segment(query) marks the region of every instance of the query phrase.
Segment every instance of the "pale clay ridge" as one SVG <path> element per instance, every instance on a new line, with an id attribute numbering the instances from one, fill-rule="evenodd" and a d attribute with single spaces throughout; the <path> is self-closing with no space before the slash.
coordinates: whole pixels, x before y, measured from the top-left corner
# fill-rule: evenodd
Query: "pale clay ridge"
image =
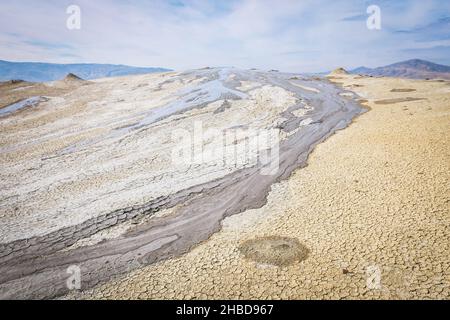
<path id="1" fill-rule="evenodd" d="M 178 74 L 172 73 L 99 80 L 43 103 L 34 110 L 26 110 L 1 121 L 3 135 L 0 153 L 2 164 L 2 200 L 0 226 L 3 242 L 0 261 L 0 297 L 54 297 L 67 292 L 64 276 L 68 265 L 75 264 L 81 266 L 84 275 L 83 286 L 89 287 L 137 267 L 132 262 L 136 260 L 145 265 L 185 252 L 220 229 L 220 221 L 227 216 L 264 205 L 268 191 L 273 183 L 287 178 L 294 169 L 303 165 L 313 146 L 322 141 L 336 130 L 345 127 L 361 109 L 355 102 L 340 96 L 341 90 L 326 82 L 308 79 L 289 80 L 290 74 L 242 71 L 235 69 L 207 69 Z M 169 134 L 175 129 L 191 129 L 195 120 L 201 120 L 205 126 L 219 128 L 248 127 L 279 130 L 281 138 L 280 153 L 280 170 L 273 176 L 260 176 L 261 164 L 220 168 L 203 165 L 180 169 L 172 165 L 170 157 L 174 146 Z M 110 227 L 132 219 L 138 219 L 178 204 L 185 204 L 168 215 L 150 220 L 127 234 L 101 243 L 85 241 L 89 246 L 59 251 Z M 173 107 L 176 100 L 190 95 L 197 90 L 196 105 L 190 98 L 181 106 Z M 295 116 L 296 111 L 304 108 L 309 111 Z M 221 101 L 226 101 L 230 106 L 221 109 Z M 218 109 L 220 116 L 211 116 Z"/>

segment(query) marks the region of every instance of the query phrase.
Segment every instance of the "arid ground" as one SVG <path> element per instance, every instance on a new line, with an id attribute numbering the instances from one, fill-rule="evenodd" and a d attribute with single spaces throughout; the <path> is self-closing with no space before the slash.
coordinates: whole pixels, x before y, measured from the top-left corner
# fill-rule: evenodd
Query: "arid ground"
<path id="1" fill-rule="evenodd" d="M 450 81 L 427 81 L 364 77 L 335 72 L 327 80 L 280 73 L 219 68 L 98 80 L 87 82 L 71 77 L 51 84 L 2 83 L 0 105 L 14 111 L 0 114 L 0 189 L 0 298 L 142 299 L 181 298 L 314 299 L 449 299 L 450 290 Z M 240 159 L 241 152 L 234 153 L 233 161 L 204 161 L 174 164 L 174 152 L 181 145 L 172 138 L 188 136 L 200 123 L 206 128 L 235 133 L 224 145 L 230 147 L 244 145 L 247 140 L 237 135 L 236 130 L 276 133 L 279 139 L 277 169 L 269 174 L 260 173 L 274 164 L 274 160 L 262 161 L 262 151 L 246 145 L 246 159 Z M 80 266 L 82 290 L 70 290 L 65 283 L 70 266 Z M 207 136 L 199 144 L 212 150 L 223 148 L 221 142 Z"/>
<path id="2" fill-rule="evenodd" d="M 371 110 L 355 119 L 349 127 L 337 133 L 318 146 L 310 156 L 307 167 L 298 170 L 287 180 L 272 186 L 268 202 L 263 208 L 244 212 L 225 219 L 221 230 L 186 255 L 149 266 L 83 293 L 70 296 L 84 299 L 99 298 L 121 298 L 154 299 L 167 298 L 324 299 L 450 299 L 450 293 L 450 127 L 450 82 L 408 80 L 389 78 L 365 78 L 344 75 L 331 79 L 368 100 L 365 104 Z M 277 236 L 297 239 L 309 249 L 308 257 L 301 262 L 281 267 L 256 262 L 241 255 L 240 248 L 247 240 L 268 238 Z M 381 274 L 379 286 L 372 282 L 378 269 Z M 421 100 L 402 102 L 409 98 L 416 98 Z"/>

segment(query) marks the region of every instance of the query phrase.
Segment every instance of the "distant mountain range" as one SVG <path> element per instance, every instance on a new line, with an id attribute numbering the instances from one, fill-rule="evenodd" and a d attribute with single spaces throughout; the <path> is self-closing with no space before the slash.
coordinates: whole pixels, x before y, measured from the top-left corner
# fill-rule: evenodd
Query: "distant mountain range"
<path id="1" fill-rule="evenodd" d="M 18 79 L 33 82 L 42 82 L 60 80 L 70 73 L 75 75 L 83 79 L 89 80 L 99 78 L 150 73 L 172 71 L 169 69 L 154 67 L 142 68 L 123 65 L 99 64 L 57 64 L 45 63 L 23 62 L 12 62 L 0 60 L 0 81 L 13 80 Z"/>
<path id="2" fill-rule="evenodd" d="M 360 67 L 349 71 L 350 73 L 374 76 L 399 77 L 417 79 L 434 79 L 438 78 L 445 79 L 450 79 L 450 66 L 442 65 L 419 59 L 413 59 L 381 67 L 373 68 Z"/>

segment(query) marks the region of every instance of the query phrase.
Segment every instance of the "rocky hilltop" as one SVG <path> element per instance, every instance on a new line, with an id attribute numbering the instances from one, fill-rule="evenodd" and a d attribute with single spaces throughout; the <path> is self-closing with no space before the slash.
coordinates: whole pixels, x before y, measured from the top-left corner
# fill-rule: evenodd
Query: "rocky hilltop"
<path id="1" fill-rule="evenodd" d="M 450 79 L 450 66 L 442 65 L 419 59 L 414 59 L 372 69 L 364 67 L 360 67 L 352 70 L 351 73 L 356 74 L 375 76 L 397 77 L 417 79 Z"/>

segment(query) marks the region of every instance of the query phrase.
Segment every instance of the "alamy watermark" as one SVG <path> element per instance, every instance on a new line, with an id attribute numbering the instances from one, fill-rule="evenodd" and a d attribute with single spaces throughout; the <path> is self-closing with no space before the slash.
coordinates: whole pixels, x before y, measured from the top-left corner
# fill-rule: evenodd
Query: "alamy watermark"
<path id="1" fill-rule="evenodd" d="M 366 21 L 367 28 L 370 30 L 381 30 L 381 10 L 379 6 L 375 5 L 370 5 L 367 9 L 366 13 L 370 15 L 369 16 Z"/>
<path id="2" fill-rule="evenodd" d="M 70 290 L 80 290 L 81 288 L 81 270 L 79 266 L 75 265 L 72 265 L 67 268 L 66 272 L 69 276 L 66 281 L 67 288 Z"/>
<path id="3" fill-rule="evenodd" d="M 201 165 L 213 166 L 219 169 L 226 169 L 248 167 L 259 165 L 261 175 L 275 175 L 279 167 L 279 129 L 273 129 L 231 128 L 221 130 L 214 128 L 209 128 L 205 130 L 201 121 L 196 121 L 193 126 L 192 130 L 184 129 L 177 129 L 172 132 L 172 141 L 176 144 L 172 151 L 172 163 L 177 167 L 186 167 Z"/>
<path id="4" fill-rule="evenodd" d="M 67 7 L 66 12 L 69 16 L 67 19 L 66 23 L 66 27 L 70 30 L 80 30 L 81 28 L 81 8 L 77 5 L 71 5 Z"/>
<path id="5" fill-rule="evenodd" d="M 381 270 L 379 266 L 375 265 L 371 265 L 366 268 L 366 285 L 368 289 L 377 290 L 381 289 Z"/>

